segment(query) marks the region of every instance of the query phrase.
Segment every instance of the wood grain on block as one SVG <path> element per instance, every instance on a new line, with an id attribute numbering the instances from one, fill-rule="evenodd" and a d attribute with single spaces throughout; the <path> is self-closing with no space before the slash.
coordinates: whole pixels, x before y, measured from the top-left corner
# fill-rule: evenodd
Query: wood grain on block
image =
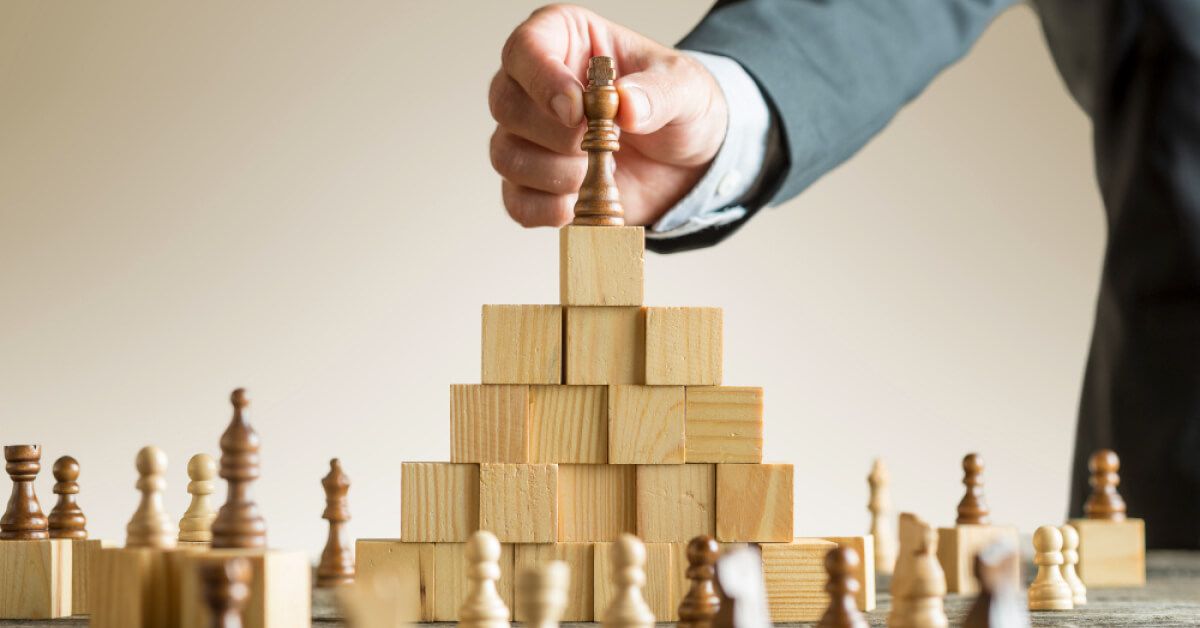
<path id="1" fill-rule="evenodd" d="M 824 559 L 829 550 L 836 547 L 836 543 L 820 539 L 798 538 L 786 543 L 762 543 L 760 547 L 763 564 L 763 572 L 771 618 L 775 622 L 815 621 L 821 617 L 828 605 L 829 597 L 824 588 L 827 581 L 827 574 L 824 568 Z"/>
<path id="2" fill-rule="evenodd" d="M 529 446 L 531 462 L 540 463 L 602 464 L 608 462 L 608 399 L 607 386 L 531 386 L 529 392 L 530 433 Z"/>
<path id="3" fill-rule="evenodd" d="M 1087 587 L 1094 588 L 1143 586 L 1145 582 L 1145 545 L 1144 520 L 1131 518 L 1120 521 L 1093 519 L 1075 519 L 1070 522 L 1078 530 L 1080 541 L 1078 550 L 1079 560 L 1076 571 Z"/>
<path id="4" fill-rule="evenodd" d="M 555 305 L 484 305 L 482 311 L 482 384 L 561 384 L 562 364 L 562 307 Z"/>
<path id="5" fill-rule="evenodd" d="M 646 352 L 645 365 L 645 383 L 651 385 L 720 385 L 722 380 L 723 344 L 722 336 L 723 316 L 721 308 L 697 307 L 651 307 L 646 310 L 645 335 Z"/>
<path id="6" fill-rule="evenodd" d="M 90 576 L 91 565 L 102 548 L 102 541 L 98 539 L 77 539 L 72 541 L 72 594 L 71 614 L 76 615 L 85 615 L 90 614 L 91 598 L 89 594 Z"/>
<path id="7" fill-rule="evenodd" d="M 525 385 L 487 385 L 464 384 L 451 386 L 451 462 L 494 462 L 523 463 L 529 461 L 529 387 Z"/>
<path id="8" fill-rule="evenodd" d="M 710 386 L 687 386 L 686 391 L 685 421 L 686 427 L 686 462 L 731 463 L 761 463 L 763 443 L 763 388 L 757 387 Z"/>
<path id="9" fill-rule="evenodd" d="M 479 529 L 479 465 L 472 463 L 402 463 L 401 540 L 409 542 L 465 542 L 471 533 Z"/>
<path id="10" fill-rule="evenodd" d="M 564 621 L 593 621 L 594 605 L 594 544 L 585 542 L 569 543 L 537 544 L 524 544 L 515 546 L 514 561 L 514 577 L 522 571 L 555 560 L 566 562 L 570 570 L 567 593 L 567 603 L 561 618 Z M 514 620 L 521 622 L 529 621 L 529 617 L 523 617 L 520 611 L 522 607 L 520 588 L 514 588 Z"/>
<path id="11" fill-rule="evenodd" d="M 675 562 L 675 549 L 672 543 L 645 543 L 646 557 L 644 568 L 646 583 L 642 590 L 643 596 L 655 616 L 656 621 L 663 622 L 677 620 L 676 573 L 681 567 Z M 595 543 L 594 554 L 595 573 L 594 616 L 602 618 L 612 600 L 615 590 L 612 571 L 612 542 Z"/>
<path id="12" fill-rule="evenodd" d="M 72 541 L 68 539 L 35 539 L 31 540 L 9 539 L 0 541 L 0 619 L 46 619 L 66 617 L 72 615 Z"/>
<path id="13" fill-rule="evenodd" d="M 611 464 L 683 464 L 686 458 L 685 415 L 685 394 L 683 386 L 654 386 L 623 385 L 609 387 L 609 430 L 608 459 Z"/>
<path id="14" fill-rule="evenodd" d="M 715 535 L 716 491 L 716 477 L 715 464 L 684 464 L 680 465 L 637 465 L 637 536 L 647 542 L 685 542 L 698 535 Z"/>
<path id="15" fill-rule="evenodd" d="M 993 543 L 1004 540 L 1014 549 L 1021 548 L 1016 527 L 978 524 L 960 524 L 949 528 L 938 528 L 937 557 L 945 576 L 948 593 L 974 594 L 979 592 L 979 585 L 974 573 L 974 559 L 979 552 Z M 1008 581 L 1015 591 L 1021 585 L 1019 561 L 1013 561 Z"/>
<path id="16" fill-rule="evenodd" d="M 558 464 L 488 464 L 479 465 L 480 528 L 491 532 L 503 543 L 547 543 L 556 541 L 559 516 L 558 499 Z"/>
<path id="17" fill-rule="evenodd" d="M 433 584 L 425 590 L 431 609 L 432 621 L 457 621 L 459 609 L 462 604 L 468 590 L 467 570 L 465 553 L 466 543 L 439 543 L 434 545 L 432 576 L 427 582 Z M 498 593 L 511 613 L 513 608 L 514 578 L 514 546 L 510 544 L 501 544 L 501 552 L 499 562 L 501 573 L 497 586 Z"/>
<path id="18" fill-rule="evenodd" d="M 234 558 L 245 558 L 251 565 L 250 593 L 244 605 L 243 618 L 244 628 L 290 628 L 311 625 L 311 566 L 306 553 L 298 551 L 286 551 L 257 548 L 231 549 L 185 552 L 177 556 L 179 589 L 177 626 L 181 628 L 209 628 L 212 624 L 211 614 L 203 596 L 203 584 L 200 578 L 201 565 L 214 561 L 224 561 Z"/>
<path id="19" fill-rule="evenodd" d="M 645 320 L 644 307 L 568 307 L 565 314 L 566 328 L 566 358 L 565 375 L 567 384 L 579 385 L 642 384 L 645 379 Z"/>
<path id="20" fill-rule="evenodd" d="M 432 608 L 427 599 L 427 592 L 433 587 L 434 543 L 408 543 L 395 539 L 358 539 L 355 548 L 356 570 L 356 582 L 372 587 L 388 586 L 394 588 L 387 594 L 397 599 L 402 608 L 419 609 L 417 615 L 420 621 L 433 621 Z"/>
<path id="21" fill-rule="evenodd" d="M 581 542 L 614 541 L 621 533 L 634 533 L 636 529 L 636 467 L 632 465 L 558 465 L 558 539 L 562 542 Z"/>
<path id="22" fill-rule="evenodd" d="M 93 562 L 90 580 L 91 611 L 88 625 L 97 628 L 164 628 L 178 626 L 179 608 L 172 603 L 179 598 L 170 594 L 175 586 L 181 583 L 177 580 L 172 584 L 168 564 L 168 553 L 189 551 L 185 550 L 165 550 L 153 548 L 102 548 L 100 552 L 91 558 Z"/>
<path id="23" fill-rule="evenodd" d="M 793 538 L 793 466 L 789 464 L 717 464 L 717 491 L 716 538 L 724 542 L 787 542 Z"/>
<path id="24" fill-rule="evenodd" d="M 836 537 L 822 537 L 822 540 L 830 541 L 854 550 L 860 558 L 858 565 L 853 574 L 859 583 L 860 587 L 856 596 L 856 604 L 860 611 L 866 612 L 876 609 L 876 594 L 875 579 L 876 573 L 874 557 L 874 538 L 869 535 L 864 536 Z"/>
<path id="25" fill-rule="evenodd" d="M 596 306 L 618 306 L 641 305 L 643 299 L 644 227 L 613 227 L 597 228 L 585 226 L 565 226 L 560 231 L 560 298 L 563 305 Z"/>

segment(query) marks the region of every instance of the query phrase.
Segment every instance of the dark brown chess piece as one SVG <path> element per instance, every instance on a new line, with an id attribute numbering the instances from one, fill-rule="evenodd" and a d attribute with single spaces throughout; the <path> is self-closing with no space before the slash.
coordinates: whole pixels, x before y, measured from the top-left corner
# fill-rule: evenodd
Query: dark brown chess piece
<path id="1" fill-rule="evenodd" d="M 1120 462 L 1116 453 L 1109 449 L 1103 449 L 1094 453 L 1089 460 L 1090 482 L 1092 491 L 1084 506 L 1086 518 L 1115 521 L 1123 521 L 1126 517 L 1126 504 L 1117 489 L 1120 482 L 1119 474 Z"/>
<path id="2" fill-rule="evenodd" d="M 200 561 L 200 568 L 204 599 L 210 611 L 212 628 L 243 628 L 243 610 L 248 597 L 252 569 L 248 560 L 240 556 L 228 559 Z"/>
<path id="3" fill-rule="evenodd" d="M 42 511 L 34 489 L 34 481 L 40 469 L 40 445 L 12 445 L 4 447 L 6 470 L 13 482 L 12 493 L 6 509 L 0 521 L 0 540 L 37 540 L 49 538 L 48 523 Z"/>
<path id="4" fill-rule="evenodd" d="M 984 463 L 982 457 L 976 453 L 970 453 L 963 458 L 962 467 L 964 472 L 963 483 L 966 487 L 966 493 L 958 505 L 957 510 L 958 514 L 956 524 L 988 524 L 990 512 L 985 499 L 983 489 L 984 483 L 982 477 Z"/>
<path id="5" fill-rule="evenodd" d="M 80 491 L 77 480 L 80 470 L 77 460 L 70 456 L 63 456 L 55 461 L 52 470 L 56 483 L 52 490 L 58 497 L 57 503 L 48 515 L 48 525 L 51 538 L 72 539 L 82 540 L 87 538 L 86 523 L 87 519 L 78 504 L 75 497 Z"/>
<path id="6" fill-rule="evenodd" d="M 720 600 L 714 587 L 715 569 L 719 548 L 714 538 L 706 534 L 694 538 L 689 542 L 686 552 L 689 565 L 686 571 L 686 576 L 691 582 L 690 588 L 681 601 L 678 611 L 679 616 L 678 627 L 683 628 L 711 628 L 720 606 Z"/>
<path id="7" fill-rule="evenodd" d="M 334 458 L 330 463 L 330 471 L 321 481 L 326 497 L 326 507 L 321 517 L 329 521 L 329 530 L 326 544 L 321 556 L 317 572 L 317 586 L 323 588 L 352 583 L 355 576 L 355 564 L 352 551 L 345 535 L 345 523 L 350 520 L 347 495 L 350 485 L 350 479 L 344 472 L 338 459 Z"/>
<path id="8" fill-rule="evenodd" d="M 1019 590 L 1013 586 L 1012 573 L 1019 567 L 1015 564 L 1019 559 L 1016 549 L 1004 543 L 997 543 L 984 548 L 974 559 L 973 570 L 980 586 L 980 591 L 964 619 L 963 628 L 1027 628 L 1030 624 L 1025 603 Z"/>
<path id="9" fill-rule="evenodd" d="M 587 75 L 589 82 L 583 97 L 584 111 L 587 122 L 587 129 L 580 147 L 588 153 L 588 167 L 575 204 L 573 225 L 592 226 L 621 226 L 625 224 L 623 210 L 613 174 L 615 167 L 614 152 L 620 149 L 614 120 L 619 104 L 619 97 L 614 84 L 615 76 L 615 62 L 611 57 L 597 56 L 590 59 Z"/>
<path id="10" fill-rule="evenodd" d="M 251 483 L 260 476 L 259 457 L 260 441 L 258 435 L 243 417 L 243 411 L 248 405 L 244 389 L 233 390 L 231 400 L 234 410 L 232 421 L 221 437 L 220 446 L 222 450 L 220 476 L 228 482 L 227 499 L 212 524 L 212 545 L 213 549 L 234 548 L 260 548 L 266 546 L 266 527 L 257 504 L 250 493 Z"/>
<path id="11" fill-rule="evenodd" d="M 817 624 L 818 628 L 866 628 L 868 623 L 857 607 L 855 596 L 861 586 L 855 577 L 854 570 L 859 564 L 860 559 L 856 551 L 851 548 L 839 546 L 832 549 L 826 554 L 824 565 L 829 578 L 825 588 L 830 597 L 830 604 Z"/>

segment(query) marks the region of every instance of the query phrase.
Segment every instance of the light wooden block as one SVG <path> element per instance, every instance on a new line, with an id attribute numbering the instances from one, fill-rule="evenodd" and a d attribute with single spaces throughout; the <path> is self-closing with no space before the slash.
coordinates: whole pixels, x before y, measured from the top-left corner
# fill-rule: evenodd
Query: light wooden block
<path id="1" fill-rule="evenodd" d="M 824 558 L 829 551 L 837 546 L 835 542 L 819 539 L 798 538 L 788 543 L 764 543 L 760 545 L 763 565 L 763 573 L 771 619 L 775 622 L 789 622 L 812 621 L 819 619 L 828 606 L 829 597 L 824 588 L 828 577 L 824 567 Z"/>
<path id="2" fill-rule="evenodd" d="M 549 543 L 557 540 L 558 518 L 558 466 L 553 464 L 481 464 L 479 473 L 480 527 L 493 533 L 503 543 Z"/>
<path id="3" fill-rule="evenodd" d="M 685 419 L 686 431 L 686 462 L 729 463 L 761 463 L 763 444 L 763 388 L 757 387 L 706 386 L 687 386 L 686 391 Z"/>
<path id="4" fill-rule="evenodd" d="M 252 572 L 249 595 L 245 603 L 243 624 L 245 628 L 293 628 L 311 625 L 311 567 L 306 552 L 256 549 L 213 549 L 205 552 L 189 552 L 179 557 L 179 602 L 178 627 L 183 628 L 207 628 L 212 625 L 212 618 L 203 596 L 203 587 L 200 577 L 200 566 L 216 561 L 223 561 L 237 557 L 244 558 L 250 563 Z"/>
<path id="5" fill-rule="evenodd" d="M 562 307 L 554 305 L 484 305 L 482 311 L 482 371 L 481 382 L 485 384 L 561 384 L 562 366 Z"/>
<path id="6" fill-rule="evenodd" d="M 1070 522 L 1078 530 L 1080 539 L 1078 573 L 1087 587 L 1101 588 L 1116 587 L 1139 587 L 1145 585 L 1145 542 L 1144 521 L 1140 519 L 1127 519 L 1119 522 L 1088 519 L 1075 519 Z"/>
<path id="7" fill-rule="evenodd" d="M 632 465 L 558 465 L 558 539 L 562 542 L 614 541 L 623 533 L 634 533 L 636 529 L 636 467 Z"/>
<path id="8" fill-rule="evenodd" d="M 859 591 L 856 595 L 856 604 L 859 609 L 864 612 L 876 609 L 876 600 L 874 546 L 874 538 L 868 534 L 867 536 L 836 537 L 822 537 L 822 540 L 834 542 L 840 546 L 847 547 L 854 550 L 860 558 L 859 565 L 854 574 L 860 585 Z"/>
<path id="9" fill-rule="evenodd" d="M 529 461 L 529 387 L 524 385 L 487 385 L 465 384 L 451 386 L 451 462 L 468 463 L 493 462 L 524 463 Z"/>
<path id="10" fill-rule="evenodd" d="M 63 539 L 46 539 L 42 540 L 0 540 L 0 619 L 47 619 L 65 617 L 72 615 L 72 541 Z"/>
<path id="11" fill-rule="evenodd" d="M 593 543 L 555 543 L 553 544 L 524 544 L 515 546 L 514 561 L 514 578 L 524 570 L 555 560 L 562 561 L 568 565 L 570 572 L 567 593 L 567 604 L 561 617 L 562 621 L 593 621 L 594 597 L 594 560 Z M 514 621 L 524 622 L 530 619 L 515 611 L 521 607 L 521 591 L 514 586 Z"/>
<path id="12" fill-rule="evenodd" d="M 698 535 L 714 535 L 716 524 L 716 477 L 715 464 L 683 464 L 679 465 L 638 465 L 637 470 L 637 536 L 647 542 L 686 542 Z"/>
<path id="13" fill-rule="evenodd" d="M 71 541 L 72 548 L 71 552 L 72 574 L 71 597 L 71 615 L 88 615 L 91 611 L 91 599 L 89 594 L 90 576 L 90 569 L 103 545 L 102 541 L 98 539 L 80 539 Z"/>
<path id="14" fill-rule="evenodd" d="M 531 386 L 529 392 L 530 435 L 529 446 L 531 462 L 542 463 L 603 464 L 608 462 L 608 388 L 604 386 Z"/>
<path id="15" fill-rule="evenodd" d="M 658 622 L 677 620 L 676 573 L 679 569 L 686 569 L 686 565 L 681 566 L 676 563 L 674 543 L 645 543 L 646 561 L 644 568 L 646 583 L 642 590 L 643 596 Z M 595 571 L 594 615 L 597 621 L 602 621 L 615 593 L 615 588 L 612 581 L 612 542 L 595 543 L 594 555 Z"/>
<path id="16" fill-rule="evenodd" d="M 401 487 L 401 540 L 408 542 L 465 542 L 470 535 L 479 528 L 479 494 L 480 482 L 479 465 L 470 463 L 403 463 Z"/>
<path id="17" fill-rule="evenodd" d="M 723 316 L 721 308 L 695 307 L 651 307 L 646 310 L 646 333 L 645 383 L 649 385 L 720 385 L 722 380 Z"/>
<path id="18" fill-rule="evenodd" d="M 717 464 L 717 490 L 716 539 L 725 542 L 789 542 L 793 536 L 793 466 L 789 464 Z"/>
<path id="19" fill-rule="evenodd" d="M 566 330 L 566 360 L 565 375 L 567 384 L 578 385 L 640 384 L 645 382 L 645 320 L 644 309 L 639 307 L 568 307 L 565 314 Z"/>
<path id="20" fill-rule="evenodd" d="M 356 582 L 369 586 L 387 586 L 392 589 L 388 592 L 402 608 L 413 609 L 419 621 L 433 621 L 432 608 L 427 599 L 427 593 L 433 589 L 434 543 L 407 543 L 394 539 L 358 539 L 355 548 L 356 570 Z"/>
<path id="21" fill-rule="evenodd" d="M 938 528 L 937 557 L 944 573 L 948 593 L 974 594 L 979 592 L 979 586 L 974 574 L 974 560 L 978 553 L 995 542 L 1007 542 L 1015 551 L 1021 548 L 1016 527 L 990 525 L 960 524 L 950 528 Z M 1017 589 L 1021 586 L 1019 561 L 1012 561 L 1012 570 L 1008 577 L 1011 586 Z"/>
<path id="22" fill-rule="evenodd" d="M 426 581 L 432 583 L 432 587 L 426 592 L 427 600 L 431 605 L 432 621 L 458 621 L 458 610 L 466 596 L 468 585 L 465 551 L 466 543 L 434 543 L 433 557 L 432 578 Z M 513 608 L 514 578 L 513 572 L 514 562 L 514 546 L 510 544 L 502 544 L 499 562 L 501 573 L 497 586 L 498 592 L 511 613 Z"/>
<path id="23" fill-rule="evenodd" d="M 643 299 L 644 227 L 605 227 L 565 226 L 560 231 L 560 298 L 563 305 L 608 306 L 641 305 Z"/>
<path id="24" fill-rule="evenodd" d="M 652 386 L 623 385 L 609 387 L 609 428 L 608 458 L 611 464 L 682 464 L 686 461 L 685 411 L 685 392 L 682 386 Z"/>
<path id="25" fill-rule="evenodd" d="M 164 628 L 177 626 L 178 612 L 178 595 L 173 594 L 179 584 L 178 572 L 169 565 L 168 556 L 189 550 L 162 550 L 150 548 L 102 548 L 99 553 L 91 557 L 93 563 L 89 578 L 89 592 L 91 608 L 89 623 L 93 628 Z"/>

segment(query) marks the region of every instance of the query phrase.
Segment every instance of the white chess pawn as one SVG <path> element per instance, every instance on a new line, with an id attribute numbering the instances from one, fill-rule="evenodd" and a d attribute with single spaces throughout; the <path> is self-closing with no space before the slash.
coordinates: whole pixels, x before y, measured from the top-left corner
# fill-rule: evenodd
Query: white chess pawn
<path id="1" fill-rule="evenodd" d="M 561 561 L 552 561 L 547 563 L 531 567 L 518 574 L 516 585 L 517 589 L 516 599 L 517 612 L 526 628 L 557 628 L 567 604 L 570 570 L 567 564 Z"/>
<path id="2" fill-rule="evenodd" d="M 170 548 L 175 546 L 176 538 L 171 521 L 163 506 L 163 493 L 166 487 L 164 476 L 167 466 L 167 455 L 160 449 L 153 446 L 146 446 L 137 453 L 136 463 L 139 477 L 136 487 L 142 494 L 140 502 L 127 527 L 126 547 Z"/>
<path id="3" fill-rule="evenodd" d="M 1035 551 L 1034 563 L 1038 566 L 1038 574 L 1028 590 L 1029 610 L 1069 610 L 1073 608 L 1073 593 L 1069 585 L 1063 577 L 1060 566 L 1064 563 L 1062 551 L 1063 543 L 1063 535 L 1055 526 L 1040 526 L 1032 538 Z"/>
<path id="4" fill-rule="evenodd" d="M 464 628 L 509 628 L 509 611 L 497 591 L 496 584 L 502 574 L 498 563 L 502 549 L 496 537 L 490 532 L 481 530 L 475 532 L 467 542 L 465 550 L 468 584 L 468 590 L 459 611 L 459 627 Z"/>
<path id="5" fill-rule="evenodd" d="M 626 533 L 621 535 L 611 548 L 612 576 L 615 594 L 606 611 L 601 624 L 607 628 L 652 628 L 656 620 L 641 592 L 646 580 L 644 569 L 646 554 L 644 544 L 635 536 Z"/>
<path id="6" fill-rule="evenodd" d="M 1062 567 L 1062 572 L 1064 579 L 1072 590 L 1073 606 L 1085 605 L 1087 601 L 1087 590 L 1085 585 L 1077 574 L 1076 566 L 1079 561 L 1078 549 L 1080 540 L 1077 530 L 1071 524 L 1064 524 L 1060 529 L 1063 539 L 1063 551 L 1064 563 Z"/>
<path id="7" fill-rule="evenodd" d="M 180 520 L 178 540 L 189 542 L 212 542 L 211 525 L 216 516 L 216 511 L 209 498 L 215 490 L 215 479 L 217 475 L 217 464 L 215 459 L 208 454 L 200 453 L 193 456 L 189 461 L 187 471 L 190 480 L 186 491 L 193 496 L 188 508 Z"/>

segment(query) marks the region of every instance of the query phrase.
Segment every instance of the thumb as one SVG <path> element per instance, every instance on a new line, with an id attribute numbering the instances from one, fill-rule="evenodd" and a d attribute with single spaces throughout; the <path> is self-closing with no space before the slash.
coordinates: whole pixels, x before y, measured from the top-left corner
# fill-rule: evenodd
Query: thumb
<path id="1" fill-rule="evenodd" d="M 665 60 L 658 62 L 642 71 L 621 77 L 615 82 L 620 96 L 620 103 L 616 119 L 618 126 L 624 131 L 641 135 L 653 133 L 670 124 L 689 123 L 699 118 L 709 109 L 714 90 L 719 89 L 705 68 L 699 63 L 681 54 L 677 54 Z"/>

